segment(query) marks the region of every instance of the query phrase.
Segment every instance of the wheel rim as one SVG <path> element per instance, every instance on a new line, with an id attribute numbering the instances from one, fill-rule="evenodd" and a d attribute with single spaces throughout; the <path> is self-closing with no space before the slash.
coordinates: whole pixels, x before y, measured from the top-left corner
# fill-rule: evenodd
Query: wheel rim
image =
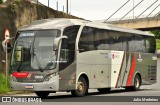
<path id="1" fill-rule="evenodd" d="M 83 93 L 85 88 L 84 85 L 85 84 L 81 81 L 78 81 L 78 87 L 77 88 L 78 92 Z"/>
<path id="2" fill-rule="evenodd" d="M 140 79 L 136 78 L 135 85 L 136 88 L 139 88 L 140 84 L 139 80 Z"/>

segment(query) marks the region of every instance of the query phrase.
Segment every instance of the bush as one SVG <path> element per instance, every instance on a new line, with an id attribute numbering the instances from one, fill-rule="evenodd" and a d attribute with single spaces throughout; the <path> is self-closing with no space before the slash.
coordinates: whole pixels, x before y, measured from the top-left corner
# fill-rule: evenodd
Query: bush
<path id="1" fill-rule="evenodd" d="M 160 50 L 160 39 L 156 39 L 156 41 L 157 45 L 156 45 L 158 50 Z"/>
<path id="2" fill-rule="evenodd" d="M 0 4 L 4 3 L 3 2 L 3 0 L 0 0 Z"/>
<path id="3" fill-rule="evenodd" d="M 156 39 L 160 39 L 160 30 L 155 30 L 150 32 L 153 33 L 155 35 Z"/>
<path id="4" fill-rule="evenodd" d="M 0 76 L 0 93 L 5 93 L 10 91 L 9 80 L 9 78 L 7 78 L 7 82 L 6 84 L 6 79 L 5 75 L 1 73 Z"/>

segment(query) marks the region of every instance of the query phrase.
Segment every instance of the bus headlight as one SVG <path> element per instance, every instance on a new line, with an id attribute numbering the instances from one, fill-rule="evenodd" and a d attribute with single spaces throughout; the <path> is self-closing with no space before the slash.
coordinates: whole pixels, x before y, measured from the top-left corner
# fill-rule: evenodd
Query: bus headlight
<path id="1" fill-rule="evenodd" d="M 56 73 L 54 73 L 45 77 L 44 81 L 49 81 L 52 77 L 56 76 Z"/>

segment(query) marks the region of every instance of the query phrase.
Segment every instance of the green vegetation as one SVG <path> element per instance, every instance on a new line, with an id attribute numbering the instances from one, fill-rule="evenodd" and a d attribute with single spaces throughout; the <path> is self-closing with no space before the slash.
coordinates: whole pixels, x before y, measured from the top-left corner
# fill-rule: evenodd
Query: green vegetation
<path id="1" fill-rule="evenodd" d="M 160 30 L 155 30 L 150 32 L 155 35 L 156 39 L 156 45 L 158 50 L 160 50 Z"/>
<path id="2" fill-rule="evenodd" d="M 160 39 L 160 30 L 155 30 L 150 32 L 155 35 L 156 39 Z"/>
<path id="3" fill-rule="evenodd" d="M 0 76 L 0 93 L 5 93 L 10 91 L 9 83 L 9 79 L 7 77 L 7 85 L 6 83 L 6 79 L 5 75 L 1 73 Z"/>
<path id="4" fill-rule="evenodd" d="M 158 50 L 160 50 L 160 39 L 156 39 L 156 45 Z"/>
<path id="5" fill-rule="evenodd" d="M 4 3 L 3 2 L 3 0 L 0 0 L 0 4 Z"/>

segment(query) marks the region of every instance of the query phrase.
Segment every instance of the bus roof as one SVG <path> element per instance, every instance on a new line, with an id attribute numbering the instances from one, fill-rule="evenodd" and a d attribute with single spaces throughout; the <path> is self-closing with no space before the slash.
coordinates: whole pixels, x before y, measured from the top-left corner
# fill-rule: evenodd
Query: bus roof
<path id="1" fill-rule="evenodd" d="M 150 36 L 154 36 L 154 35 L 147 32 L 145 32 L 133 29 L 124 28 L 115 26 L 111 24 L 104 23 L 98 22 L 94 22 L 86 20 L 76 19 L 59 18 L 58 18 L 51 18 L 53 19 L 48 19 L 38 20 L 33 22 L 29 25 L 27 25 L 19 29 L 19 31 L 32 30 L 36 30 L 51 29 L 60 29 L 64 28 L 68 26 L 77 25 L 81 25 L 93 27 L 98 28 L 111 30 L 123 32 L 137 34 Z"/>

